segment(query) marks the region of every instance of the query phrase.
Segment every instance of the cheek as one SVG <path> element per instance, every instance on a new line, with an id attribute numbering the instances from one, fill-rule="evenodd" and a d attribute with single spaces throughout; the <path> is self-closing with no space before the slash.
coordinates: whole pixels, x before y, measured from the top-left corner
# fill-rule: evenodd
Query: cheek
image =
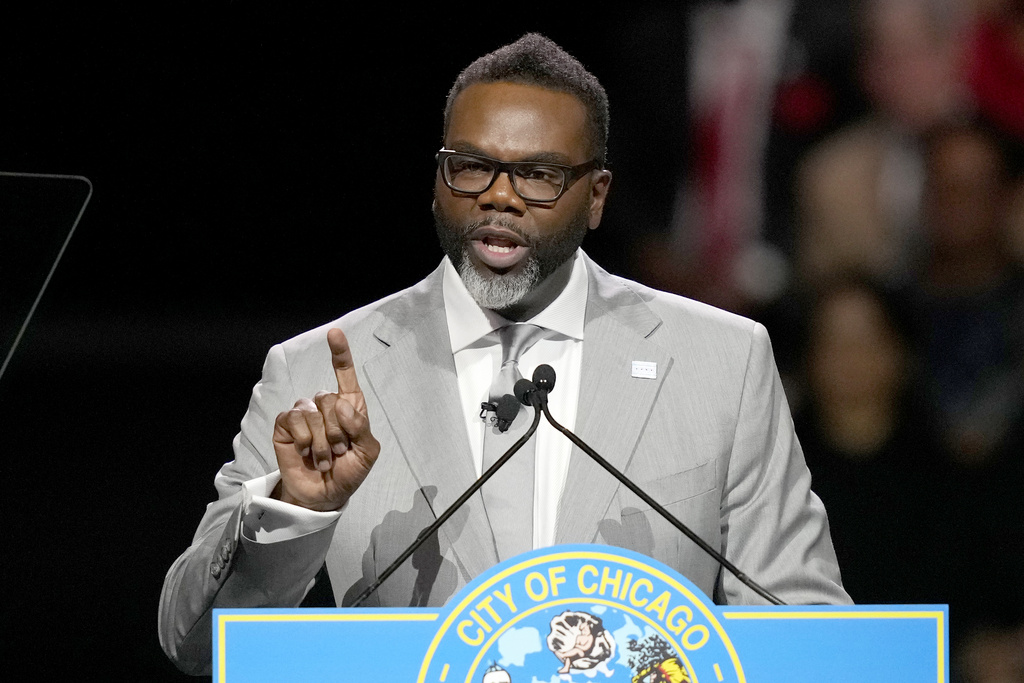
<path id="1" fill-rule="evenodd" d="M 590 220 L 590 207 L 589 198 L 585 196 L 581 197 L 566 193 L 552 209 L 532 208 L 531 212 L 539 234 L 547 236 L 565 232 L 576 232 L 581 226 L 589 226 Z"/>
<path id="2" fill-rule="evenodd" d="M 435 196 L 433 204 L 434 213 L 448 222 L 455 220 L 460 214 L 458 202 L 454 201 L 447 189 L 448 188 L 440 188 L 435 191 Z"/>

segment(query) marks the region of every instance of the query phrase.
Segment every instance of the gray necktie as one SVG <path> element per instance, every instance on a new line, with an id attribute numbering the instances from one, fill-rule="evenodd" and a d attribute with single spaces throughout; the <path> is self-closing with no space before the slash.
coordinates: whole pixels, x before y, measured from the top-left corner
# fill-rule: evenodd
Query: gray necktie
<path id="1" fill-rule="evenodd" d="M 533 518 L 535 435 L 481 488 L 484 504 L 495 539 L 498 558 L 502 561 L 533 548 Z M 544 328 L 528 324 L 514 324 L 497 330 L 502 343 L 502 366 L 491 387 L 490 399 L 493 403 L 504 394 L 513 392 L 514 383 L 522 377 L 518 365 L 519 357 L 535 343 L 546 336 L 547 332 Z M 483 472 L 496 461 L 527 431 L 532 418 L 532 411 L 522 406 L 507 432 L 501 433 L 493 423 L 485 427 L 483 455 Z"/>

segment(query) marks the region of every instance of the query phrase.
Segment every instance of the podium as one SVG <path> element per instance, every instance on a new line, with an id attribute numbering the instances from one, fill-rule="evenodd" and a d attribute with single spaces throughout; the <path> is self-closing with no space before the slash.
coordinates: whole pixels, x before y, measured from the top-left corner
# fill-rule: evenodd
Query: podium
<path id="1" fill-rule="evenodd" d="M 213 618 L 213 680 L 219 683 L 302 680 L 357 681 L 406 681 L 420 683 L 561 683 L 610 681 L 628 683 L 858 682 L 942 683 L 948 680 L 948 607 L 943 605 L 737 607 L 716 605 L 692 583 L 667 566 L 630 551 L 601 545 L 564 545 L 533 551 L 505 561 L 473 580 L 439 609 L 404 608 L 215 610 Z"/>

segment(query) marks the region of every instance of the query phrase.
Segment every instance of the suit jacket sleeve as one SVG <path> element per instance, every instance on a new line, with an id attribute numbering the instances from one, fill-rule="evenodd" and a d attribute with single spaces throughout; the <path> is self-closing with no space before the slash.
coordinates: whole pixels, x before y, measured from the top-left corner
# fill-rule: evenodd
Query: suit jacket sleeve
<path id="1" fill-rule="evenodd" d="M 173 564 L 165 579 L 159 609 L 159 637 L 164 651 L 184 672 L 198 674 L 209 672 L 211 665 L 211 621 L 213 608 L 293 607 L 298 605 L 323 562 L 336 525 L 292 539 L 266 544 L 257 543 L 242 534 L 242 520 L 245 513 L 245 493 L 241 483 L 262 476 L 277 469 L 272 436 L 276 414 L 293 406 L 295 398 L 284 348 L 279 345 L 271 349 L 234 443 L 235 459 L 222 467 L 214 481 L 219 500 L 209 505 L 190 546 Z"/>
<path id="2" fill-rule="evenodd" d="M 755 324 L 743 385 L 734 443 L 728 462 L 721 506 L 722 551 L 732 562 L 750 576 L 756 576 L 763 587 L 790 604 L 838 604 L 851 602 L 841 585 L 838 565 L 830 537 L 825 509 L 810 487 L 810 475 L 798 442 L 765 327 Z M 739 604 L 763 601 L 728 573 L 723 571 L 716 591 L 720 602 Z"/>

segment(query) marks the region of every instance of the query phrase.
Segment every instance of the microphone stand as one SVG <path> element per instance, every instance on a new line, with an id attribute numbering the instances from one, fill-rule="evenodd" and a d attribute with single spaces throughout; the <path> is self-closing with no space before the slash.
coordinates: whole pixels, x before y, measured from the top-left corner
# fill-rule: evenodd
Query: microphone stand
<path id="1" fill-rule="evenodd" d="M 527 393 L 526 396 L 538 414 L 542 412 L 551 426 L 564 435 L 598 464 L 641 499 L 678 530 L 690 539 L 731 573 L 743 584 L 774 605 L 784 605 L 785 603 L 748 577 L 733 564 L 647 494 L 572 432 L 558 423 L 550 414 L 547 404 L 546 391 L 540 390 Z M 517 386 L 517 397 L 519 392 Z"/>
<path id="2" fill-rule="evenodd" d="M 541 416 L 541 411 L 535 409 L 533 420 L 527 431 L 498 459 L 454 502 L 430 525 L 421 531 L 414 542 L 400 555 L 393 562 L 378 578 L 375 582 L 360 594 L 350 606 L 358 607 L 368 598 L 375 593 L 382 583 L 386 580 L 443 524 L 505 464 L 531 437 L 537 430 Z"/>

